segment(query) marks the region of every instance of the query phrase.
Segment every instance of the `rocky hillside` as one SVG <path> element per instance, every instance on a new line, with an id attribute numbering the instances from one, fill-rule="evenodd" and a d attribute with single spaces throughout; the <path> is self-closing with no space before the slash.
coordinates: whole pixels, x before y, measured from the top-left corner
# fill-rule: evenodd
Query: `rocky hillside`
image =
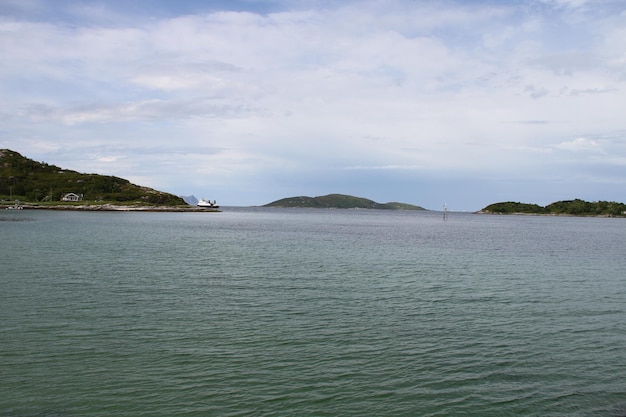
<path id="1" fill-rule="evenodd" d="M 76 194 L 83 201 L 118 204 L 185 205 L 184 199 L 171 194 L 133 184 L 126 180 L 118 177 L 93 174 L 86 174 L 31 160 L 14 151 L 7 149 L 0 149 L 0 199 L 5 201 L 17 199 L 28 202 L 57 202 L 70 193 Z"/>

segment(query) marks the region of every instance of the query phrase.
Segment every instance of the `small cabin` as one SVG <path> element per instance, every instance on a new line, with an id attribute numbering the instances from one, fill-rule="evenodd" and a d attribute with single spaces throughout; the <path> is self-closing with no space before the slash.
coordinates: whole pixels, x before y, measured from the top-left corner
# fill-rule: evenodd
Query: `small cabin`
<path id="1" fill-rule="evenodd" d="M 82 201 L 83 197 L 83 196 L 81 193 L 80 195 L 73 193 L 66 193 L 61 199 L 61 201 L 74 202 Z"/>

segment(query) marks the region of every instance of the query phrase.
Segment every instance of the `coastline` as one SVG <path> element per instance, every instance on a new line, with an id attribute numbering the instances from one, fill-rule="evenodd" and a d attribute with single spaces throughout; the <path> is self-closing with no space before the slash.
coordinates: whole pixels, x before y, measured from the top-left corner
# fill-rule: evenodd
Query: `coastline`
<path id="1" fill-rule="evenodd" d="M 523 216 L 530 216 L 553 217 L 577 217 L 610 218 L 624 218 L 625 216 L 606 214 L 579 214 L 557 213 L 534 213 L 516 212 L 506 213 L 486 211 L 481 210 L 472 213 L 476 214 L 480 214 L 502 216 L 518 215 Z"/>
<path id="2" fill-rule="evenodd" d="M 111 211 L 134 212 L 221 212 L 220 210 L 213 208 L 207 208 L 192 206 L 187 207 L 181 206 L 155 206 L 133 205 L 115 205 L 111 204 L 91 205 L 53 205 L 21 204 L 20 207 L 24 210 L 52 210 L 75 211 Z M 0 205 L 0 209 L 12 209 L 15 205 Z"/>

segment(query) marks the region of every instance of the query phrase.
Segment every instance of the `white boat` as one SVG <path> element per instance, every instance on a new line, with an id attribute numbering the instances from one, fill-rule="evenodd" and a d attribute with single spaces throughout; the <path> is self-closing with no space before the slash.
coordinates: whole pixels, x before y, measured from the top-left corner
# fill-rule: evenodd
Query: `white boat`
<path id="1" fill-rule="evenodd" d="M 198 207 L 211 208 L 219 208 L 215 200 L 212 202 L 209 200 L 200 199 L 197 204 Z"/>
<path id="2" fill-rule="evenodd" d="M 13 206 L 6 207 L 7 210 L 22 210 L 23 208 L 20 201 L 19 200 L 15 200 L 15 202 Z"/>

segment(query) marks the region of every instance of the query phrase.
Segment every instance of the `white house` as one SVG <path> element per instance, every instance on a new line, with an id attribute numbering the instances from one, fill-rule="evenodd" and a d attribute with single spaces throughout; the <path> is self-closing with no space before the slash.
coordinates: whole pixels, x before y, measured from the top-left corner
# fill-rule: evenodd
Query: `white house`
<path id="1" fill-rule="evenodd" d="M 66 193 L 61 199 L 61 201 L 76 202 L 81 201 L 83 197 L 83 196 L 81 193 L 80 195 L 73 193 Z"/>

